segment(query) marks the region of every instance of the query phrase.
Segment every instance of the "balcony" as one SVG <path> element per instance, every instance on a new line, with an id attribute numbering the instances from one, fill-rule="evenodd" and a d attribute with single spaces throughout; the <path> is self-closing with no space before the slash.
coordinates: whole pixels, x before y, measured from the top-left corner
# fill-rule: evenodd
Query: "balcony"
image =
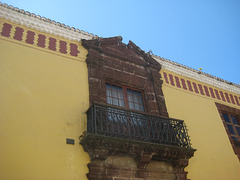
<path id="1" fill-rule="evenodd" d="M 117 108 L 113 106 L 98 104 L 92 104 L 87 112 L 87 132 L 81 136 L 80 144 L 83 146 L 84 151 L 88 153 L 91 159 L 91 163 L 88 164 L 90 174 L 86 175 L 92 180 L 101 174 L 101 177 L 106 178 L 104 173 L 112 170 L 108 163 L 107 159 L 114 157 L 129 157 L 135 159 L 137 163 L 137 169 L 133 172 L 138 171 L 138 176 L 142 178 L 141 169 L 145 172 L 146 168 L 151 161 L 160 161 L 172 164 L 174 171 L 179 178 L 176 179 L 186 179 L 186 172 L 184 172 L 184 168 L 188 165 L 188 160 L 194 155 L 195 149 L 191 148 L 190 142 L 186 127 L 183 121 L 159 116 L 155 116 L 144 113 Z M 113 169 L 115 173 L 119 172 L 119 169 Z"/>
<path id="2" fill-rule="evenodd" d="M 150 115 L 145 113 L 135 112 L 137 111 L 131 111 L 107 105 L 93 104 L 87 112 L 87 134 L 93 134 L 103 136 L 137 141 L 141 142 L 159 144 L 180 147 L 187 148 L 191 148 L 190 142 L 186 127 L 183 121 L 164 117 Z"/>

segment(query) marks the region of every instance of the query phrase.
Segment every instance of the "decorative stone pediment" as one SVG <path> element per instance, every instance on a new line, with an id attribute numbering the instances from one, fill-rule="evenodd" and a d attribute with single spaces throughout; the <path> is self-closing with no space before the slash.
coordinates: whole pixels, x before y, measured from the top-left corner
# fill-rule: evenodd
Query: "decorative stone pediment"
<path id="1" fill-rule="evenodd" d="M 102 103 L 106 103 L 106 94 L 105 83 L 110 82 L 128 86 L 138 89 L 144 92 L 146 102 L 145 111 L 151 114 L 160 115 L 168 117 L 168 115 L 162 90 L 162 82 L 160 73 L 161 65 L 155 60 L 151 57 L 149 53 L 146 53 L 137 46 L 131 41 L 127 44 L 122 43 L 122 37 L 114 37 L 110 38 L 100 38 L 92 40 L 82 40 L 82 44 L 88 51 L 87 60 L 86 60 L 88 68 L 89 79 L 90 101 L 91 105 L 94 102 Z"/>
<path id="2" fill-rule="evenodd" d="M 104 56 L 108 56 L 114 58 L 118 58 L 129 63 L 133 63 L 137 65 L 146 66 L 150 66 L 155 69 L 159 71 L 161 69 L 161 65 L 154 59 L 151 57 L 149 53 L 146 53 L 131 41 L 126 45 L 127 44 L 122 43 L 122 38 L 123 37 L 119 36 L 118 37 L 106 38 L 100 38 L 92 40 L 82 40 L 82 42 L 83 46 L 89 50 L 94 50 L 100 53 L 100 54 L 104 54 Z M 99 61 L 94 60 L 92 63 L 98 63 Z M 91 63 L 91 58 L 86 61 Z"/>

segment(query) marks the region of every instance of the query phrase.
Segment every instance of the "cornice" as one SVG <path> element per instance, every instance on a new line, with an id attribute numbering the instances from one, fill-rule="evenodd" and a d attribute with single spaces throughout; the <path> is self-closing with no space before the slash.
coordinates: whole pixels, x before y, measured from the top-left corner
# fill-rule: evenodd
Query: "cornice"
<path id="1" fill-rule="evenodd" d="M 238 94 L 240 94 L 240 86 L 231 82 L 227 81 L 222 79 L 203 72 L 197 70 L 169 60 L 163 58 L 155 55 L 152 55 L 152 57 L 162 65 L 162 69 L 168 70 L 179 75 L 181 75 L 188 78 L 196 80 L 200 82 L 205 83 L 218 88 Z"/>
<path id="2" fill-rule="evenodd" d="M 4 4 L 0 2 L 0 17 L 17 24 L 26 26 L 26 27 L 37 30 L 41 32 L 68 39 L 70 40 L 79 41 L 82 39 L 87 39 L 87 40 L 96 38 L 97 36 L 69 26 L 41 16 L 37 15 L 34 14 L 15 7 Z"/>

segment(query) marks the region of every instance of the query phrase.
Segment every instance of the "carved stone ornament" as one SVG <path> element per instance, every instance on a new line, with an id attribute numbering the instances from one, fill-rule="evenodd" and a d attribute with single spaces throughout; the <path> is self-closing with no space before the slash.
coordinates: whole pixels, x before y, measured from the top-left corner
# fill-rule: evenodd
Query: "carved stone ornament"
<path id="1" fill-rule="evenodd" d="M 91 158 L 91 163 L 88 164 L 89 171 L 88 178 L 91 179 L 107 179 L 111 177 L 122 177 L 123 175 L 127 177 L 136 178 L 151 179 L 151 170 L 147 169 L 148 164 L 152 161 L 159 162 L 166 162 L 172 164 L 173 170 L 172 172 L 174 173 L 177 180 L 182 180 L 186 179 L 187 173 L 183 169 L 188 165 L 188 161 L 193 155 L 196 149 L 190 149 L 179 147 L 157 144 L 145 142 L 131 140 L 112 137 L 103 136 L 94 134 L 90 134 L 86 133 L 81 139 L 80 143 L 83 147 L 85 152 L 88 152 Z M 132 159 L 136 162 L 135 168 L 125 165 L 125 167 L 119 167 L 119 165 L 115 166 L 108 163 L 106 159 L 110 157 L 121 158 L 127 157 Z M 156 177 L 157 172 L 154 172 Z M 157 175 L 161 177 L 161 174 Z M 124 159 L 121 160 L 124 161 Z"/>
<path id="2" fill-rule="evenodd" d="M 158 179 L 171 180 L 181 180 L 186 179 L 187 172 L 184 172 L 184 168 L 188 163 L 188 159 L 192 157 L 195 150 L 190 148 L 153 143 L 139 140 L 131 140 L 126 137 L 114 137 L 114 133 L 109 135 L 106 131 L 104 135 L 98 134 L 96 127 L 98 121 L 91 121 L 88 118 L 88 132 L 82 136 L 80 144 L 83 146 L 85 152 L 89 154 L 91 161 L 88 165 L 89 171 L 87 175 L 89 180 L 154 180 Z M 162 81 L 160 72 L 161 66 L 155 59 L 151 57 L 150 53 L 146 53 L 137 46 L 131 41 L 127 44 L 122 43 L 122 37 L 113 37 L 111 38 L 99 38 L 91 40 L 82 40 L 82 44 L 88 51 L 87 60 L 89 87 L 89 97 L 91 106 L 96 103 L 103 104 L 107 104 L 106 89 L 106 83 L 115 84 L 135 89 L 143 92 L 144 106 L 145 114 L 168 118 L 168 114 L 162 89 Z M 95 127 L 94 131 L 90 131 L 90 124 Z"/>
<path id="3" fill-rule="evenodd" d="M 100 38 L 92 40 L 82 40 L 82 44 L 88 51 L 88 53 L 86 62 L 88 67 L 89 87 L 90 103 L 96 102 L 99 103 L 106 103 L 106 90 L 105 86 L 106 82 L 114 83 L 124 85 L 140 90 L 144 92 L 145 104 L 145 112 L 149 113 L 153 115 L 159 115 L 163 116 L 168 117 L 168 115 L 162 90 L 162 82 L 160 72 L 161 66 L 156 60 L 151 57 L 150 53 L 146 53 L 137 46 L 131 41 L 127 44 L 122 43 L 122 37 L 113 37 L 111 38 Z"/>

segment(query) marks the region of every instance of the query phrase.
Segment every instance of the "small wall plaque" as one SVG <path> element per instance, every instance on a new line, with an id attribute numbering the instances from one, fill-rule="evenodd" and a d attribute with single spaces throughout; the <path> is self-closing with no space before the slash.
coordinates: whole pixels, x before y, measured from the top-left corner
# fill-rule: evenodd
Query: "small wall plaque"
<path id="1" fill-rule="evenodd" d="M 75 143 L 74 139 L 71 139 L 67 138 L 66 140 L 66 144 L 70 144 L 74 145 Z"/>

